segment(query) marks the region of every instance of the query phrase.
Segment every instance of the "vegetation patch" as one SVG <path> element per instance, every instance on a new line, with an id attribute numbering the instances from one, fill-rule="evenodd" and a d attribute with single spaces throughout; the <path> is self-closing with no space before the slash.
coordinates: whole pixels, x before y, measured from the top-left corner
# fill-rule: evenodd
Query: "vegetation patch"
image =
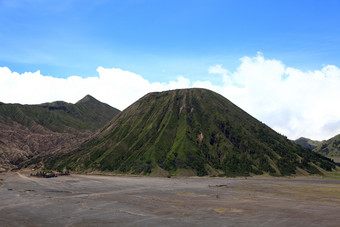
<path id="1" fill-rule="evenodd" d="M 189 172 L 199 176 L 211 175 L 238 176 L 246 176 L 256 174 L 268 174 L 276 176 L 295 175 L 298 168 L 310 174 L 321 174 L 320 170 L 331 171 L 335 169 L 335 163 L 321 155 L 301 147 L 257 120 L 217 93 L 204 89 L 182 89 L 148 94 L 116 116 L 96 137 L 85 143 L 78 149 L 60 157 L 54 157 L 45 163 L 50 169 L 62 167 L 86 170 L 115 171 L 122 173 L 129 173 L 151 175 L 160 168 L 171 175 L 185 175 Z"/>

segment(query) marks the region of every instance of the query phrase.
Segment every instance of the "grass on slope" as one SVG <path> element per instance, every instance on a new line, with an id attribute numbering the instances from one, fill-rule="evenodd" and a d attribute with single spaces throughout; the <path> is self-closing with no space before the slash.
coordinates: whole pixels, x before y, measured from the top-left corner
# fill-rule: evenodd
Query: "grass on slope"
<path id="1" fill-rule="evenodd" d="M 157 93 L 151 93 L 145 96 L 115 117 L 103 130 L 98 136 L 70 154 L 48 160 L 45 165 L 49 168 L 67 168 L 77 170 L 94 170 L 150 174 L 155 167 L 160 167 L 174 175 L 178 169 L 193 169 L 198 176 L 207 175 L 211 168 L 230 176 L 268 173 L 272 175 L 290 175 L 296 173 L 297 166 L 312 174 L 320 172 L 315 165 L 327 170 L 332 170 L 336 166 L 322 156 L 304 149 L 280 135 L 239 108 L 219 94 L 203 89 L 186 89 Z"/>
<path id="2" fill-rule="evenodd" d="M 103 126 L 117 114 L 120 111 L 96 100 L 92 96 L 87 96 L 75 104 L 72 104 L 60 101 L 38 105 L 4 104 L 0 106 L 0 114 L 5 124 L 10 124 L 14 121 L 29 129 L 42 133 L 44 133 L 47 129 L 56 132 L 71 132 L 75 133 L 80 130 L 96 130 Z"/>
<path id="3" fill-rule="evenodd" d="M 324 141 L 318 146 L 313 150 L 317 152 L 318 152 L 328 157 L 335 158 L 340 157 L 340 135 L 338 135 L 326 141 Z"/>

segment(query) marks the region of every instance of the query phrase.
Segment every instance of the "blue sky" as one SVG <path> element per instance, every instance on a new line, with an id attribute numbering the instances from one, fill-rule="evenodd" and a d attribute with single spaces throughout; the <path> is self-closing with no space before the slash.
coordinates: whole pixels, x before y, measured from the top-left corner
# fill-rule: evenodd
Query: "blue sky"
<path id="1" fill-rule="evenodd" d="M 318 69 L 325 64 L 337 64 L 340 60 L 340 1 L 293 1 L 245 0 L 237 1 L 197 0 L 193 1 L 125 0 L 106 1 L 102 0 L 90 1 L 30 0 L 0 0 L 0 66 L 6 66 L 17 72 L 35 71 L 40 70 L 43 74 L 58 77 L 67 77 L 73 75 L 84 77 L 95 76 L 97 67 L 117 67 L 138 73 L 151 81 L 166 81 L 179 75 L 193 79 L 209 77 L 206 69 L 213 64 L 222 64 L 230 70 L 234 70 L 238 66 L 240 57 L 255 55 L 259 50 L 268 58 L 276 58 L 291 66 L 306 70 Z"/>
<path id="2" fill-rule="evenodd" d="M 58 100 L 75 102 L 87 94 L 91 94 L 98 99 L 122 110 L 148 92 L 191 87 L 201 87 L 213 90 L 221 94 L 252 115 L 277 131 L 293 139 L 302 136 L 320 140 L 329 138 L 340 133 L 340 105 L 335 105 L 340 99 L 340 1 L 252 0 L 223 1 L 219 0 L 184 0 L 180 1 L 150 0 L 98 0 L 94 1 L 80 0 L 0 0 L 0 102 L 32 104 Z"/>

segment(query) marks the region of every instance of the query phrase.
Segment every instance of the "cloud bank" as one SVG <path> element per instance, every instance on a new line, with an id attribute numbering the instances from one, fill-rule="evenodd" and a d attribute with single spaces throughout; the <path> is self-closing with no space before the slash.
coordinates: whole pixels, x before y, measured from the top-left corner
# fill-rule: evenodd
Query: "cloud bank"
<path id="1" fill-rule="evenodd" d="M 320 70 L 304 72 L 298 69 L 286 66 L 281 62 L 277 60 L 266 60 L 260 52 L 254 57 L 245 57 L 241 59 L 241 63 L 235 72 L 231 73 L 227 71 L 223 71 L 221 65 L 217 65 L 210 68 L 209 72 L 220 74 L 223 78 L 223 84 L 217 88 L 212 88 L 226 97 L 255 117 L 282 134 L 287 135 L 290 139 L 295 139 L 302 136 L 319 140 L 327 139 L 340 133 L 340 106 L 337 104 L 340 99 L 340 69 L 335 66 L 329 65 L 325 66 Z"/>
<path id="2" fill-rule="evenodd" d="M 134 73 L 117 68 L 110 68 L 97 67 L 98 77 L 92 77 L 84 78 L 77 76 L 72 76 L 65 79 L 52 77 L 43 75 L 38 71 L 33 73 L 29 72 L 21 74 L 12 71 L 6 67 L 0 67 L 0 101 L 7 103 L 37 104 L 45 102 L 50 102 L 60 100 L 75 103 L 89 93 L 101 101 L 109 104 L 112 106 L 122 110 L 142 96 L 151 91 L 159 91 L 180 88 L 186 88 L 190 86 L 190 80 L 180 76 L 174 81 L 170 81 L 167 83 L 151 83 L 139 75 Z"/>
<path id="3" fill-rule="evenodd" d="M 74 76 L 64 79 L 41 75 L 40 71 L 20 74 L 12 71 L 6 67 L 0 67 L 0 101 L 8 103 L 34 104 L 59 100 L 75 103 L 87 94 L 91 94 L 98 99 L 122 110 L 147 93 L 153 91 L 160 91 L 180 88 L 197 87 L 207 88 L 218 92 L 255 117 L 282 134 L 294 139 L 302 136 L 317 140 L 327 139 L 340 133 L 340 106 L 338 102 L 340 98 L 340 70 L 337 66 L 328 65 L 319 70 L 304 72 L 298 69 L 286 66 L 280 61 L 273 59 L 265 59 L 260 52 L 255 57 L 241 57 L 239 66 L 233 73 L 219 64 L 210 67 L 208 71 L 211 76 L 220 77 L 221 84 L 214 84 L 209 81 L 192 81 L 179 75 L 176 80 L 165 83 L 150 82 L 140 75 L 117 68 L 97 68 L 98 76 L 85 78 Z"/>

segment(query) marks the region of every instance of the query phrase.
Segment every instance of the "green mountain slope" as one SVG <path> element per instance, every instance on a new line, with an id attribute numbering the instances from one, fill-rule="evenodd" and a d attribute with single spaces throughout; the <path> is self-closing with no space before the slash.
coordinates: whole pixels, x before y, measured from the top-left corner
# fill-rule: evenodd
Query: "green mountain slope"
<path id="1" fill-rule="evenodd" d="M 216 174 L 217 173 L 229 175 L 247 175 L 251 173 L 260 174 L 267 172 L 273 175 L 287 175 L 294 174 L 299 167 L 310 173 L 318 173 L 320 167 L 329 170 L 335 167 L 334 163 L 318 154 L 304 149 L 285 138 L 251 116 L 217 93 L 203 89 L 185 89 L 156 93 L 151 93 L 146 95 L 119 114 L 93 139 L 85 143 L 78 149 L 64 155 L 45 160 L 46 168 L 60 169 L 113 171 L 127 173 L 141 173 L 148 174 L 161 168 L 172 174 L 180 174 L 181 170 L 191 171 L 198 175 Z"/>
<path id="2" fill-rule="evenodd" d="M 75 104 L 68 103 L 60 101 L 38 105 L 31 105 L 9 104 L 0 103 L 0 170 L 14 168 L 21 162 L 40 154 L 44 155 L 49 153 L 62 152 L 77 146 L 96 131 L 102 127 L 116 115 L 120 112 L 120 111 L 106 104 L 102 103 L 88 95 Z"/>
<path id="3" fill-rule="evenodd" d="M 100 128 L 103 126 L 117 114 L 121 111 L 101 102 L 88 95 L 75 104 L 73 104 L 60 101 L 38 105 L 4 104 L 0 106 L 0 116 L 2 116 L 2 123 L 9 124 L 15 122 L 31 130 L 37 130 L 43 133 L 46 129 L 55 132 L 74 132 L 86 130 L 95 130 Z"/>
<path id="4" fill-rule="evenodd" d="M 293 142 L 295 142 L 295 143 L 300 145 L 304 148 L 311 150 L 315 149 L 316 147 L 322 143 L 322 142 L 309 139 L 307 138 L 301 137 Z"/>
<path id="5" fill-rule="evenodd" d="M 316 152 L 318 152 L 328 157 L 332 157 L 340 158 L 340 135 L 337 135 L 328 140 L 324 141 L 317 146 L 314 150 Z"/>

